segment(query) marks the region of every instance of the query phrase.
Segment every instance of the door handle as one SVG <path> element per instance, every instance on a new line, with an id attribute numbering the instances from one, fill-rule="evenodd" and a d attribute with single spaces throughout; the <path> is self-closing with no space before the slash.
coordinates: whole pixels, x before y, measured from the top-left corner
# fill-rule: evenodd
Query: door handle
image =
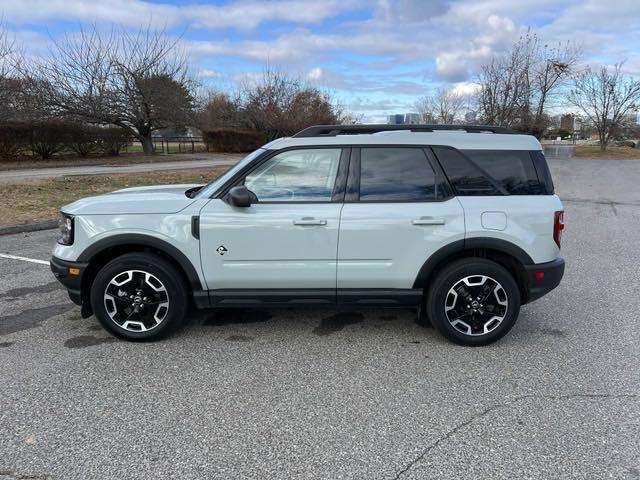
<path id="1" fill-rule="evenodd" d="M 445 220 L 441 218 L 427 217 L 419 217 L 421 218 L 412 220 L 412 224 L 415 225 L 443 225 L 445 224 Z"/>
<path id="2" fill-rule="evenodd" d="M 327 220 L 323 219 L 307 218 L 301 218 L 303 219 L 294 220 L 293 223 L 294 225 L 305 226 L 323 226 L 327 224 Z"/>

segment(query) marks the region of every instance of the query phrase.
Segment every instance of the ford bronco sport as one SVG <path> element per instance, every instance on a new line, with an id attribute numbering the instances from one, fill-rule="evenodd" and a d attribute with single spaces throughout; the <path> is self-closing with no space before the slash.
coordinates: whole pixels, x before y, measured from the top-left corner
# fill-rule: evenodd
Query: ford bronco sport
<path id="1" fill-rule="evenodd" d="M 290 138 L 277 139 L 247 156 L 218 179 L 207 185 L 178 185 L 129 188 L 77 201 L 61 209 L 61 236 L 53 252 L 51 267 L 85 317 L 94 313 L 105 328 L 117 336 L 135 341 L 163 337 L 182 322 L 191 303 L 198 307 L 281 306 L 324 304 L 351 307 L 417 307 L 420 320 L 431 323 L 444 337 L 463 345 L 485 345 L 502 337 L 514 326 L 521 305 L 537 299 L 560 284 L 565 262 L 559 257 L 564 208 L 556 194 L 539 141 L 499 127 L 406 125 L 311 126 Z"/>

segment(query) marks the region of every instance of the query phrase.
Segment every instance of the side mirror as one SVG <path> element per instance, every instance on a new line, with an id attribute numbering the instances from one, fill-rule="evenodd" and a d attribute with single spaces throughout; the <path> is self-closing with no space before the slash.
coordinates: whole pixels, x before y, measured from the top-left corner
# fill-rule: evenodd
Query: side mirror
<path id="1" fill-rule="evenodd" d="M 244 185 L 240 185 L 231 188 L 228 193 L 227 198 L 228 203 L 233 206 L 240 207 L 249 207 L 252 202 L 252 193 Z"/>

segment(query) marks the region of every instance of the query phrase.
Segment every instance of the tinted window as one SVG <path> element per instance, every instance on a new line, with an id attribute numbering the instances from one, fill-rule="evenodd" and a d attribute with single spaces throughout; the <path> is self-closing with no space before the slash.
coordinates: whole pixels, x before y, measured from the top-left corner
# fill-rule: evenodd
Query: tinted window
<path id="1" fill-rule="evenodd" d="M 462 153 L 466 154 L 475 164 L 485 171 L 505 189 L 509 194 L 516 195 L 534 195 L 542 193 L 536 172 L 529 151 L 509 151 L 477 150 L 463 150 Z"/>
<path id="2" fill-rule="evenodd" d="M 433 150 L 457 194 L 466 196 L 475 195 L 501 195 L 502 193 L 487 179 L 486 175 L 471 162 L 456 150 L 452 148 L 439 146 L 434 146 Z"/>
<path id="3" fill-rule="evenodd" d="M 546 193 L 538 178 L 531 155 L 530 151 L 466 150 L 459 151 L 447 147 L 435 146 L 434 150 L 453 187 L 458 195 L 534 195 Z"/>
<path id="4" fill-rule="evenodd" d="M 550 195 L 554 193 L 554 186 L 550 171 L 545 157 L 542 151 L 531 151 L 531 156 L 534 161 L 534 165 L 536 169 L 541 185 L 543 192 Z"/>
<path id="5" fill-rule="evenodd" d="M 414 202 L 435 200 L 436 195 L 435 182 L 435 175 L 423 151 L 417 148 L 361 148 L 360 201 L 401 201 Z"/>
<path id="6" fill-rule="evenodd" d="M 245 186 L 255 194 L 259 201 L 331 201 L 332 194 L 341 153 L 341 149 L 336 148 L 332 149 L 306 149 L 287 151 L 276 155 L 262 164 L 245 177 Z"/>

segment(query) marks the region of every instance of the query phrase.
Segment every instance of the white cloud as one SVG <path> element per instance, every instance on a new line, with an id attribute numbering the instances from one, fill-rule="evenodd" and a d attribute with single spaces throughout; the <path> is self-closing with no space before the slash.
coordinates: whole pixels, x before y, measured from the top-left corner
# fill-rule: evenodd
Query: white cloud
<path id="1" fill-rule="evenodd" d="M 217 70 L 204 68 L 205 69 L 201 69 L 196 72 L 199 77 L 204 78 L 219 78 L 223 76 L 223 74 Z"/>
<path id="2" fill-rule="evenodd" d="M 358 112 L 369 112 L 377 118 L 400 109 L 403 113 L 416 98 L 437 85 L 469 96 L 476 88 L 472 82 L 482 65 L 494 55 L 503 52 L 531 25 L 545 42 L 574 41 L 584 46 L 585 63 L 611 63 L 626 60 L 625 69 L 640 76 L 640 13 L 637 0 L 618 0 L 615 4 L 594 0 L 467 0 L 333 0 L 313 2 L 302 0 L 234 0 L 214 5 L 195 0 L 177 5 L 146 0 L 112 0 L 105 2 L 90 0 L 0 0 L 0 14 L 24 43 L 28 52 L 40 54 L 46 50 L 48 39 L 43 28 L 30 30 L 33 25 L 58 26 L 57 22 L 98 23 L 101 28 L 112 22 L 132 28 L 143 26 L 165 27 L 172 33 L 186 30 L 182 43 L 197 65 L 214 65 L 215 69 L 202 68 L 200 76 L 214 82 L 225 80 L 254 81 L 265 62 L 342 93 L 347 106 Z M 352 18 L 342 14 L 351 10 L 359 12 Z M 380 102 L 397 105 L 386 110 Z M 265 28 L 258 27 L 266 22 L 278 22 Z M 361 97 L 359 102 L 351 102 L 356 97 Z"/>
<path id="3" fill-rule="evenodd" d="M 479 84 L 467 81 L 464 81 L 453 84 L 451 91 L 457 95 L 466 96 L 471 96 L 478 92 L 479 88 L 480 88 Z"/>
<path id="4" fill-rule="evenodd" d="M 254 0 L 244 0 L 222 5 L 208 5 L 195 2 L 181 5 L 140 0 L 111 0 L 107 1 L 83 0 L 0 0 L 0 10 L 7 21 L 20 24 L 29 23 L 39 23 L 55 20 L 90 22 L 108 22 L 134 27 L 145 26 L 150 24 L 156 27 L 187 25 L 196 28 L 218 29 L 229 28 L 244 30 L 250 30 L 267 21 L 285 21 L 301 24 L 312 24 L 359 6 L 363 0 L 325 0 L 318 2 L 310 2 L 303 0 L 280 0 L 267 2 Z"/>
<path id="5" fill-rule="evenodd" d="M 319 80 L 323 75 L 323 69 L 319 67 L 316 67 L 312 69 L 307 73 L 306 77 L 311 80 Z"/>

